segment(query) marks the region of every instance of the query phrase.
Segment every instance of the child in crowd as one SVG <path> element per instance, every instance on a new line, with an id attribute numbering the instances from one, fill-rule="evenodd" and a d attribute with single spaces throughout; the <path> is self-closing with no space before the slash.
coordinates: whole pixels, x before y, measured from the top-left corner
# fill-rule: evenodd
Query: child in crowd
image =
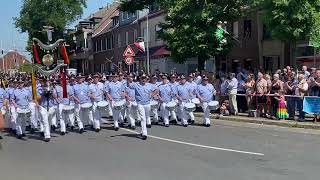
<path id="1" fill-rule="evenodd" d="M 229 100 L 224 100 L 222 104 L 221 105 L 220 110 L 220 114 L 216 117 L 219 118 L 221 116 L 229 116 L 230 114 L 230 107 Z"/>
<path id="2" fill-rule="evenodd" d="M 280 96 L 276 97 L 275 97 L 278 101 L 278 108 L 277 113 L 276 115 L 279 120 L 284 120 L 289 117 L 287 110 L 286 103 L 285 99 L 284 92 L 283 90 L 280 90 L 278 95 Z"/>

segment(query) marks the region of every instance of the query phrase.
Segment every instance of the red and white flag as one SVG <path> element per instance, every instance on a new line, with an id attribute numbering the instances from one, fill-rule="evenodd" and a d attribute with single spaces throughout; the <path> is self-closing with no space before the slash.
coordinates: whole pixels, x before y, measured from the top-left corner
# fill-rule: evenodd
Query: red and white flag
<path id="1" fill-rule="evenodd" d="M 145 52 L 145 43 L 143 42 L 135 42 L 134 44 L 141 52 Z"/>

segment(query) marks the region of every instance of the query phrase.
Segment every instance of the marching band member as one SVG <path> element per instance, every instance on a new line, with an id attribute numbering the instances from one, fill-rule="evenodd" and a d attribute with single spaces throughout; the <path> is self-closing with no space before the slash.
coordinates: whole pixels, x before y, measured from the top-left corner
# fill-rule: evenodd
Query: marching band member
<path id="1" fill-rule="evenodd" d="M 113 74 L 113 81 L 109 83 L 107 87 L 105 87 L 105 90 L 107 94 L 108 99 L 112 107 L 112 112 L 113 116 L 114 126 L 115 131 L 118 131 L 119 129 L 119 121 L 121 117 L 121 110 L 118 110 L 114 107 L 115 103 L 124 100 L 125 93 L 124 95 L 124 93 L 125 89 L 123 83 L 119 81 L 119 78 L 117 74 Z M 124 124 L 120 124 L 121 128 L 123 125 Z"/>
<path id="2" fill-rule="evenodd" d="M 170 80 L 171 80 L 169 84 L 170 85 L 172 89 L 172 94 L 173 92 L 172 96 L 173 100 L 175 100 L 177 102 L 176 96 L 177 92 L 177 86 L 180 84 L 175 80 L 177 80 L 177 76 L 174 74 L 172 74 Z M 170 113 L 172 121 L 170 121 L 174 124 L 177 124 L 177 115 L 176 111 L 171 111 Z"/>
<path id="3" fill-rule="evenodd" d="M 155 89 L 157 90 L 157 94 L 156 92 L 155 96 L 151 99 L 157 101 L 159 104 L 158 99 L 159 101 L 159 88 L 157 84 L 158 84 L 157 81 L 157 76 L 153 76 L 151 77 L 150 86 L 153 88 L 151 89 Z M 158 108 L 156 109 L 151 109 L 151 112 L 150 113 L 153 118 L 155 126 L 156 125 L 157 125 L 159 121 L 158 114 Z M 151 128 L 151 118 L 148 118 L 147 124 L 147 128 Z"/>
<path id="4" fill-rule="evenodd" d="M 39 112 L 37 107 L 36 106 L 35 100 L 32 100 L 30 103 L 31 118 L 30 121 L 31 119 L 30 125 L 31 125 L 30 129 L 30 133 L 36 132 L 34 131 L 37 129 L 38 125 L 38 119 L 39 115 L 38 117 Z M 32 97 L 32 84 L 30 80 L 28 83 L 28 86 L 26 88 L 31 95 Z"/>
<path id="5" fill-rule="evenodd" d="M 106 74 L 106 81 L 104 83 L 104 90 L 106 95 L 106 87 L 108 87 L 109 83 L 112 82 L 112 76 L 108 74 Z M 107 100 L 109 104 L 109 106 L 107 108 L 107 114 L 109 115 L 109 119 L 111 116 L 111 119 L 113 115 L 112 112 L 111 102 L 107 99 Z"/>
<path id="6" fill-rule="evenodd" d="M 27 110 L 30 108 L 29 103 L 32 99 L 32 95 L 28 92 L 28 90 L 24 88 L 24 82 L 21 78 L 19 82 L 18 88 L 14 90 L 13 97 L 13 103 L 18 113 L 19 113 L 19 110 Z M 18 114 L 16 121 L 17 121 L 16 129 L 17 131 L 17 135 L 18 139 L 20 139 L 25 136 L 26 121 L 27 122 L 28 122 L 30 117 L 29 117 L 25 114 L 26 115 L 20 114 Z"/>
<path id="7" fill-rule="evenodd" d="M 7 122 L 10 122 L 10 128 L 11 132 L 15 134 L 16 132 L 16 120 L 17 116 L 16 109 L 14 106 L 13 102 L 13 98 L 14 94 L 13 94 L 16 87 L 17 80 L 12 78 L 7 89 L 6 90 L 6 97 L 9 101 L 9 112 L 7 118 L 10 120 Z"/>
<path id="8" fill-rule="evenodd" d="M 133 106 L 134 103 L 136 103 L 135 96 L 135 89 L 131 87 L 131 84 L 134 83 L 133 80 L 133 75 L 132 73 L 128 75 L 127 80 L 127 85 L 125 87 L 126 96 L 127 104 L 127 119 L 128 119 L 130 123 L 130 127 L 133 129 L 135 129 L 135 118 L 133 118 L 137 116 L 137 111 Z"/>
<path id="9" fill-rule="evenodd" d="M 121 125 L 124 123 L 126 115 L 126 108 L 125 108 L 121 110 L 120 117 L 119 121 Z M 119 79 L 118 81 L 122 83 L 125 88 L 127 82 L 125 78 L 124 80 L 124 74 L 121 72 L 119 72 Z"/>
<path id="10" fill-rule="evenodd" d="M 50 134 L 50 128 L 49 119 L 56 118 L 54 103 L 54 99 L 56 95 L 55 92 L 54 92 L 50 90 L 50 86 L 48 80 L 44 78 L 42 81 L 42 85 L 40 89 L 37 90 L 37 93 L 40 98 L 39 97 L 39 102 L 37 101 L 35 101 L 36 105 L 37 106 L 39 110 L 40 120 L 40 128 L 41 136 L 43 136 L 45 142 L 49 142 L 51 137 Z"/>
<path id="11" fill-rule="evenodd" d="M 210 121 L 210 110 L 208 106 L 208 103 L 213 100 L 213 95 L 217 94 L 216 93 L 216 91 L 213 86 L 213 85 L 208 82 L 208 77 L 204 76 L 202 79 L 202 83 L 197 86 L 197 98 L 199 98 L 204 114 L 203 121 L 204 126 L 209 127 L 210 127 L 211 122 Z"/>
<path id="12" fill-rule="evenodd" d="M 191 94 L 192 93 L 190 88 L 188 88 L 188 84 L 187 83 L 184 75 L 181 75 L 180 85 L 177 86 L 177 95 L 176 95 L 179 102 L 179 106 L 181 114 L 181 122 L 182 126 L 187 127 L 188 125 L 188 119 L 187 114 L 184 108 L 186 103 L 190 100 Z"/>
<path id="13" fill-rule="evenodd" d="M 135 90 L 135 96 L 138 106 L 138 116 L 140 116 L 141 120 L 141 136 L 143 140 L 146 140 L 147 138 L 147 129 L 146 122 L 147 124 L 147 119 L 150 118 L 150 105 L 151 97 L 154 97 L 158 90 L 152 87 L 151 87 L 149 83 L 147 83 L 147 77 L 144 73 L 140 78 L 140 82 L 132 83 L 131 88 L 132 86 Z"/>
<path id="14" fill-rule="evenodd" d="M 104 96 L 103 91 L 104 87 L 103 83 L 99 82 L 99 75 L 95 74 L 97 75 L 94 75 L 93 83 L 89 85 L 89 91 L 90 97 L 93 103 L 93 109 L 94 127 L 95 131 L 98 132 L 100 131 L 101 113 L 97 105 L 97 103 L 102 101 L 104 100 Z"/>
<path id="15" fill-rule="evenodd" d="M 65 123 L 63 117 L 62 119 L 63 99 L 63 90 L 61 86 L 60 85 L 60 81 L 58 80 L 53 80 L 52 84 L 55 92 L 56 94 L 56 96 L 54 100 L 56 118 L 53 118 L 52 121 L 51 127 L 54 132 L 57 127 L 57 121 L 61 122 L 60 123 L 60 129 L 61 135 L 64 135 L 66 131 L 65 128 Z"/>
<path id="16" fill-rule="evenodd" d="M 1 85 L 0 90 L 0 110 L 1 110 L 0 112 L 2 117 L 4 116 L 4 112 L 7 111 L 7 105 L 5 104 L 6 102 L 6 93 L 4 89 L 3 89 Z M 3 126 L 2 128 L 0 124 L 0 139 L 2 139 L 1 133 Z M 6 122 L 0 122 L 0 123 L 4 123 L 5 126 Z M 2 119 L 0 121 L 4 121 L 6 120 Z"/>
<path id="17" fill-rule="evenodd" d="M 163 120 L 166 127 L 169 127 L 169 113 L 171 113 L 171 118 L 176 120 L 175 113 L 173 112 L 169 112 L 166 108 L 166 104 L 171 101 L 172 101 L 174 94 L 172 88 L 172 86 L 170 85 L 166 75 L 165 74 L 162 78 L 163 80 L 162 85 L 159 86 L 159 93 L 160 97 L 159 99 L 161 103 L 160 109 Z"/>
<path id="18" fill-rule="evenodd" d="M 67 81 L 67 98 L 64 98 L 63 100 L 63 104 L 64 106 L 68 105 L 69 106 L 73 106 L 75 110 L 76 106 L 75 108 L 74 91 L 75 79 L 74 77 L 70 77 Z M 70 129 L 73 131 L 74 129 L 75 123 L 75 112 L 72 112 L 68 114 L 64 113 L 63 115 L 63 119 L 70 125 Z"/>
<path id="19" fill-rule="evenodd" d="M 88 86 L 84 84 L 84 77 L 80 75 L 78 76 L 77 77 L 77 83 L 78 84 L 74 85 L 74 98 L 76 103 L 75 114 L 78 126 L 79 126 L 79 130 L 80 134 L 82 134 L 84 130 L 83 121 L 84 123 L 84 115 L 85 115 L 82 109 L 81 108 L 81 104 L 83 104 L 89 102 L 90 102 L 88 95 Z M 91 114 L 92 116 L 92 113 Z"/>
<path id="20" fill-rule="evenodd" d="M 192 72 L 189 76 L 188 80 L 187 85 L 190 90 L 191 94 L 190 92 L 191 99 L 197 98 L 196 97 L 196 95 L 197 85 L 194 80 L 194 78 Z M 189 112 L 188 115 L 190 118 L 190 124 L 194 124 L 195 120 L 195 116 L 194 116 L 193 112 Z"/>

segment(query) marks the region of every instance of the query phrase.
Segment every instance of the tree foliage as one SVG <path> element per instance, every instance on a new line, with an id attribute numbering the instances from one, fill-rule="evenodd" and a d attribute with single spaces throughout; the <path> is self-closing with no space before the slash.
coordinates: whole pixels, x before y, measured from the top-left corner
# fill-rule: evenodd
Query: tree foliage
<path id="1" fill-rule="evenodd" d="M 267 26 L 271 31 L 273 36 L 274 37 L 280 40 L 294 42 L 298 40 L 307 39 L 312 39 L 314 40 L 319 39 L 320 31 L 319 32 L 320 18 L 320 0 L 254 0 L 254 5 L 264 11 L 264 21 Z"/>
<path id="2" fill-rule="evenodd" d="M 144 8 L 155 3 L 167 12 L 166 22 L 162 24 L 162 31 L 159 36 L 165 41 L 166 41 L 172 53 L 173 58 L 178 62 L 182 63 L 191 57 L 198 57 L 199 64 L 199 68 L 203 70 L 205 61 L 214 56 L 227 53 L 231 44 L 231 39 L 228 39 L 228 43 L 221 47 L 221 38 L 216 35 L 218 28 L 219 21 L 224 22 L 232 22 L 238 20 L 243 11 L 242 10 L 245 1 L 239 0 L 140 0 L 126 0 L 122 2 L 121 9 L 125 11 L 132 11 Z"/>
<path id="3" fill-rule="evenodd" d="M 32 38 L 36 37 L 45 43 L 47 41 L 46 34 L 42 32 L 43 26 L 51 26 L 55 28 L 53 36 L 54 40 L 59 38 L 63 38 L 63 33 L 67 25 L 69 25 L 73 22 L 80 18 L 83 12 L 83 8 L 86 7 L 86 0 L 24 0 L 21 8 L 19 17 L 14 18 L 16 27 L 20 29 L 21 32 L 27 32 L 29 36 L 29 51 Z"/>

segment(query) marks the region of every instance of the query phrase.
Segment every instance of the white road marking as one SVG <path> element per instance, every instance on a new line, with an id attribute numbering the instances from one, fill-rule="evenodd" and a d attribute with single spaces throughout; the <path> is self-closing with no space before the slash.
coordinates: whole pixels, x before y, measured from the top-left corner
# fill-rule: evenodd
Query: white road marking
<path id="1" fill-rule="evenodd" d="M 260 156 L 264 156 L 264 154 L 260 153 L 245 151 L 230 149 L 217 147 L 209 146 L 198 144 L 191 143 L 180 141 L 165 138 L 149 135 L 148 136 L 148 137 L 160 140 L 174 143 L 187 145 L 192 146 L 204 148 L 218 150 L 222 151 L 235 152 L 245 154 L 255 155 Z M 139 134 L 141 134 L 137 132 L 132 130 L 121 128 L 121 129 L 132 133 Z"/>

